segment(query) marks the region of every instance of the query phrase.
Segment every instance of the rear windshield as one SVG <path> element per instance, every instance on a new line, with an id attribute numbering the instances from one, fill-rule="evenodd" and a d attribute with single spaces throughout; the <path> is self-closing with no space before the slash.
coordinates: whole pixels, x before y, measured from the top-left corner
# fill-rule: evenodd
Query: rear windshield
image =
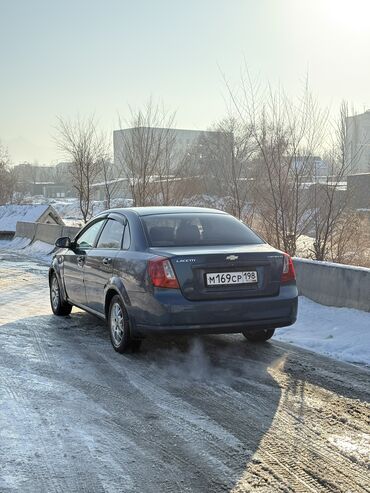
<path id="1" fill-rule="evenodd" d="M 264 242 L 257 235 L 241 222 L 235 218 L 229 215 L 206 213 L 195 214 L 193 213 L 183 214 L 166 214 L 142 216 L 141 220 L 144 226 L 150 246 L 154 247 L 161 246 L 193 246 L 234 245 L 260 244 Z"/>

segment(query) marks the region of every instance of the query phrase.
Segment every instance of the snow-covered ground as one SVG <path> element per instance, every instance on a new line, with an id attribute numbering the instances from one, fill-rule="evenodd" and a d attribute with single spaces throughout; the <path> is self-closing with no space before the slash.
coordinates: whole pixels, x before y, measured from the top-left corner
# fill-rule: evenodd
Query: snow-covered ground
<path id="1" fill-rule="evenodd" d="M 3 250 L 15 252 L 23 256 L 28 256 L 49 264 L 51 260 L 54 246 L 44 242 L 37 240 L 31 244 L 29 239 L 25 238 L 16 238 L 12 240 L 0 240 L 0 253 L 2 249 Z"/>
<path id="2" fill-rule="evenodd" d="M 111 346 L 106 325 L 98 319 L 75 308 L 69 317 L 54 317 L 51 312 L 48 293 L 47 266 L 1 250 L 0 255 L 0 493 L 38 492 L 141 493 L 166 492 L 220 493 L 263 492 L 368 492 L 369 433 L 368 428 L 369 372 L 354 365 L 349 365 L 276 340 L 259 346 L 249 343 L 241 335 L 191 336 L 160 336 L 148 338 L 139 353 L 118 354 Z"/>
<path id="3" fill-rule="evenodd" d="M 299 296 L 299 310 L 297 322 L 293 326 L 276 330 L 275 339 L 290 343 L 342 361 L 366 365 L 370 365 L 370 313 L 354 309 L 331 307 L 318 304 L 305 297 Z"/>

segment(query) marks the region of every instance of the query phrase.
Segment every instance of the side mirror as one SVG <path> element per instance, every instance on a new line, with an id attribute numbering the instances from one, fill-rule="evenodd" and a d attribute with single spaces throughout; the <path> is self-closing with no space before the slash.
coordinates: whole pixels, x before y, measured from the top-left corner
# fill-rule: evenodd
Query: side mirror
<path id="1" fill-rule="evenodd" d="M 59 248 L 68 248 L 68 249 L 72 247 L 72 243 L 70 238 L 68 237 L 59 237 L 55 242 L 55 246 Z"/>

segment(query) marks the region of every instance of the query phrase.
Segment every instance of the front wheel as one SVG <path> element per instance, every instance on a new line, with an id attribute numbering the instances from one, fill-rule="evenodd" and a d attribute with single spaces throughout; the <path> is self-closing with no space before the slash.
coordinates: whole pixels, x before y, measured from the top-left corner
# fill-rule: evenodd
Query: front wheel
<path id="1" fill-rule="evenodd" d="M 73 306 L 69 303 L 63 300 L 59 283 L 58 279 L 55 273 L 53 273 L 50 282 L 50 301 L 52 310 L 55 315 L 60 316 L 66 316 L 70 314 Z"/>
<path id="2" fill-rule="evenodd" d="M 130 333 L 130 329 L 128 316 L 122 301 L 120 297 L 117 295 L 112 298 L 109 310 L 108 324 L 109 324 L 111 342 L 115 350 L 120 353 L 125 353 L 130 349 L 133 351 L 138 351 L 140 347 L 141 341 L 132 339 Z"/>
<path id="3" fill-rule="evenodd" d="M 249 330 L 242 331 L 242 333 L 247 340 L 251 342 L 264 342 L 268 340 L 274 335 L 275 329 L 262 329 L 258 330 Z"/>

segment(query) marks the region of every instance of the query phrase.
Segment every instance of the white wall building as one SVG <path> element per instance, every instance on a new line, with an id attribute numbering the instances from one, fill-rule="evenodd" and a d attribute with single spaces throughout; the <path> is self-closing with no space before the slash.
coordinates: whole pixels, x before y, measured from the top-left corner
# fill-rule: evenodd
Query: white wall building
<path id="1" fill-rule="evenodd" d="M 349 168 L 349 174 L 362 173 L 366 173 L 370 172 L 370 110 L 367 110 L 365 113 L 346 118 L 346 133 L 345 152 L 346 162 Z"/>
<path id="2" fill-rule="evenodd" d="M 187 151 L 189 152 L 193 151 L 195 146 L 200 146 L 198 147 L 200 161 L 202 157 L 201 152 L 202 140 L 210 138 L 210 137 L 224 134 L 224 132 L 178 129 L 149 128 L 141 127 L 144 131 L 147 130 L 153 138 L 163 139 L 164 133 L 168 131 L 168 136 L 169 140 L 174 140 L 172 151 L 173 156 L 184 156 Z M 125 146 L 137 137 L 139 128 L 135 127 L 126 129 L 117 130 L 113 132 L 114 162 L 115 166 L 119 167 L 124 160 L 125 150 Z M 232 142 L 232 134 L 230 134 L 230 142 Z"/>

